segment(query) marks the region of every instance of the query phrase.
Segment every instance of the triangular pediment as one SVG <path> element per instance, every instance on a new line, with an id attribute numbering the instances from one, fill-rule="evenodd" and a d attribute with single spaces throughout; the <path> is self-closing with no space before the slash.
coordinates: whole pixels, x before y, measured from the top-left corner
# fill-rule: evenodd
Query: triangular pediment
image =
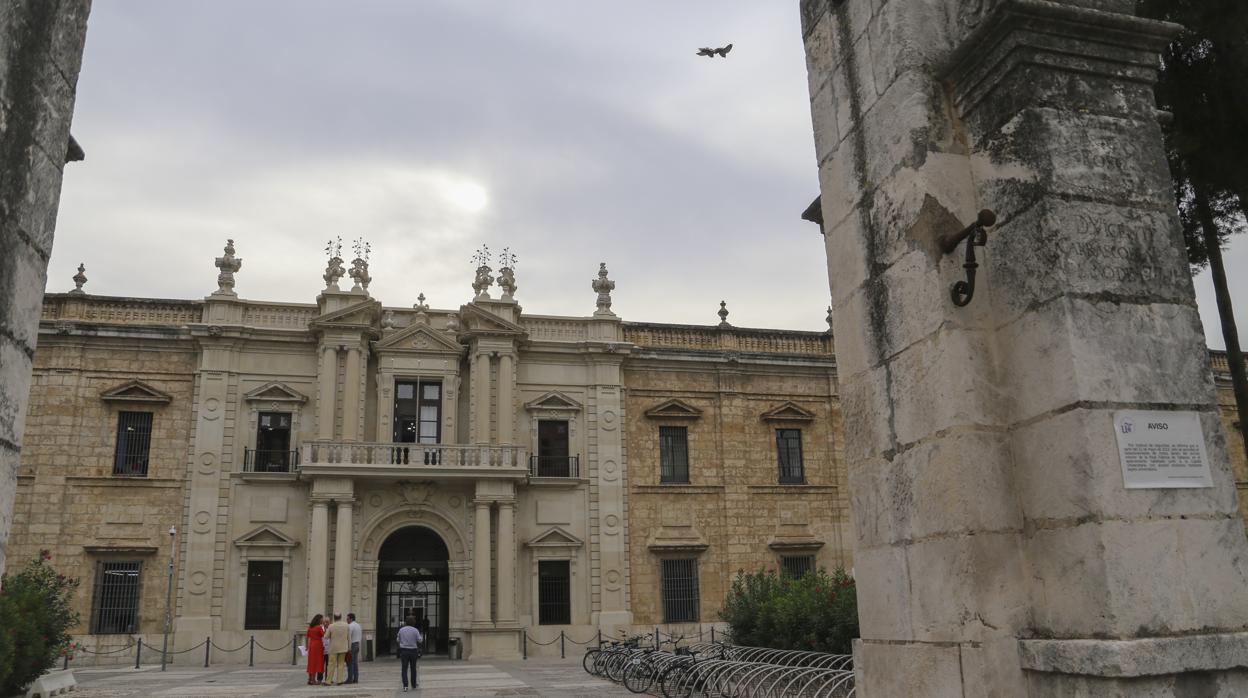
<path id="1" fill-rule="evenodd" d="M 364 326 L 371 327 L 376 324 L 380 315 L 381 305 L 377 300 L 368 299 L 344 308 L 323 314 L 312 321 L 311 326 Z"/>
<path id="2" fill-rule="evenodd" d="M 580 547 L 584 544 L 580 539 L 560 527 L 551 527 L 526 543 L 528 547 L 549 548 L 567 548 Z"/>
<path id="3" fill-rule="evenodd" d="M 171 402 L 172 396 L 138 380 L 132 380 L 105 391 L 101 395 L 102 400 L 112 402 L 164 403 Z"/>
<path id="4" fill-rule="evenodd" d="M 377 351 L 391 351 L 398 350 L 452 354 L 459 354 L 464 350 L 463 346 L 443 332 L 436 330 L 425 324 L 414 324 L 405 328 L 391 332 L 376 343 Z"/>
<path id="5" fill-rule="evenodd" d="M 582 406 L 580 403 L 568 396 L 558 391 L 552 391 L 524 404 L 525 410 L 580 411 Z"/>
<path id="6" fill-rule="evenodd" d="M 810 421 L 814 419 L 816 415 L 812 412 L 805 409 L 793 402 L 789 401 L 782 404 L 762 414 L 761 418 L 766 421 Z"/>
<path id="7" fill-rule="evenodd" d="M 263 385 L 246 393 L 243 399 L 251 401 L 297 403 L 301 404 L 307 402 L 307 397 L 280 382 L 273 381 Z"/>
<path id="8" fill-rule="evenodd" d="M 702 414 L 703 411 L 678 399 L 670 399 L 652 407 L 645 412 L 646 417 L 655 418 L 698 419 Z"/>
<path id="9" fill-rule="evenodd" d="M 474 304 L 461 306 L 462 327 L 465 331 L 475 334 L 500 335 L 524 335 L 528 332 L 521 326 L 504 319 Z"/>
<path id="10" fill-rule="evenodd" d="M 265 525 L 253 530 L 235 540 L 234 545 L 241 547 L 254 547 L 287 548 L 296 547 L 298 542 L 270 526 Z"/>

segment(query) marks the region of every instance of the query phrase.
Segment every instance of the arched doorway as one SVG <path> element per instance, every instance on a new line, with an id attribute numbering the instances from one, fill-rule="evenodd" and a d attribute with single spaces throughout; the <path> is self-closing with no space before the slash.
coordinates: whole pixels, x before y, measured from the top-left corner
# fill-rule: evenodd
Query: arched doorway
<path id="1" fill-rule="evenodd" d="M 377 641 L 379 654 L 394 654 L 396 633 L 405 617 L 414 616 L 426 640 L 425 652 L 446 653 L 449 619 L 449 596 L 448 549 L 444 541 L 434 530 L 421 526 L 406 526 L 389 535 L 380 548 L 378 575 Z"/>

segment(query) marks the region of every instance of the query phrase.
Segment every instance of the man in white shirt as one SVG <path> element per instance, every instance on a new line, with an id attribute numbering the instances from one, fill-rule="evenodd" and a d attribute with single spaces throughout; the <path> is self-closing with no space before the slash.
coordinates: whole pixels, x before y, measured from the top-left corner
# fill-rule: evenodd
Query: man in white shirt
<path id="1" fill-rule="evenodd" d="M 412 689 L 418 686 L 417 665 L 421 644 L 423 640 L 422 635 L 416 627 L 416 619 L 410 616 L 404 620 L 404 624 L 398 631 L 397 638 L 399 649 L 399 656 L 401 663 L 401 673 L 404 693 L 409 690 L 409 674 Z"/>
<path id="2" fill-rule="evenodd" d="M 354 684 L 359 682 L 358 670 L 360 653 L 362 644 L 362 628 L 357 621 L 354 613 L 347 614 L 349 632 L 350 656 L 347 666 L 347 684 Z"/>

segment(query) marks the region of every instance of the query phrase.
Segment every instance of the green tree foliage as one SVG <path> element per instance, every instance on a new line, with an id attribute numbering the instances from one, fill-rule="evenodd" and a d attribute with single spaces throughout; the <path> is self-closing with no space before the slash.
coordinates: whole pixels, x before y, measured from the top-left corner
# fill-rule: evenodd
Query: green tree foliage
<path id="1" fill-rule="evenodd" d="M 790 649 L 812 650 L 842 654 L 851 653 L 851 641 L 858 636 L 858 623 L 855 582 L 843 569 L 839 568 L 831 573 L 823 569 L 809 572 L 796 579 L 777 574 L 775 570 L 748 573 L 739 570 L 720 612 L 720 618 L 729 624 L 735 644 Z"/>
<path id="2" fill-rule="evenodd" d="M 0 695 L 14 695 L 23 692 L 25 687 L 54 665 L 59 657 L 72 650 L 69 631 L 78 621 L 78 615 L 71 610 L 70 600 L 79 582 L 56 573 L 50 564 L 51 555 L 43 550 L 39 557 L 16 575 L 5 575 L 0 581 Z"/>

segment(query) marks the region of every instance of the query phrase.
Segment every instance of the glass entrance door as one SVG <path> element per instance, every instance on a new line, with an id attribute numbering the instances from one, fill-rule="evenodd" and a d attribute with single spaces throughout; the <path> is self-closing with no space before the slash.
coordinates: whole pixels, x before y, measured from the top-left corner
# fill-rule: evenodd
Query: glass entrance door
<path id="1" fill-rule="evenodd" d="M 430 574 L 431 570 L 406 568 L 394 571 L 394 575 L 383 578 L 378 613 L 378 651 L 380 655 L 394 654 L 397 649 L 395 638 L 405 618 L 413 618 L 424 639 L 424 653 L 445 653 L 447 648 L 447 636 L 448 610 L 446 606 L 446 595 L 448 580 L 445 574 Z"/>

